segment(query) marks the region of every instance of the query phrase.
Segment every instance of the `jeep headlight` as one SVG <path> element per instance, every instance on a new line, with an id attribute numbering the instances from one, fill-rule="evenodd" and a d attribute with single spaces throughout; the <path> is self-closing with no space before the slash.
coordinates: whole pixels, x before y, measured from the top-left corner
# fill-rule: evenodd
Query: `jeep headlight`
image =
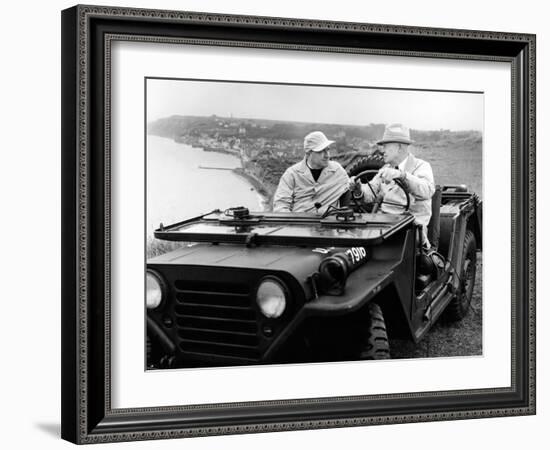
<path id="1" fill-rule="evenodd" d="M 256 301 L 263 315 L 269 318 L 277 318 L 282 315 L 286 307 L 287 298 L 286 290 L 283 284 L 274 278 L 266 278 L 259 284 L 256 295 Z"/>
<path id="2" fill-rule="evenodd" d="M 161 304 L 163 296 L 163 291 L 161 281 L 158 275 L 150 271 L 146 271 L 146 305 L 148 309 L 155 309 Z"/>

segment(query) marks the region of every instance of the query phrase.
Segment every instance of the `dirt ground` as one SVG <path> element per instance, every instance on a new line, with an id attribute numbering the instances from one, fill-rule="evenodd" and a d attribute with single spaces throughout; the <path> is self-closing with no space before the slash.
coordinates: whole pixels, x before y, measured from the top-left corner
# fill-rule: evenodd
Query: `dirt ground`
<path id="1" fill-rule="evenodd" d="M 463 356 L 482 355 L 482 272 L 481 253 L 477 254 L 477 261 L 476 280 L 470 310 L 467 316 L 459 322 L 453 323 L 445 323 L 440 319 L 423 340 L 416 344 L 410 341 L 398 340 L 389 340 L 392 359 Z"/>

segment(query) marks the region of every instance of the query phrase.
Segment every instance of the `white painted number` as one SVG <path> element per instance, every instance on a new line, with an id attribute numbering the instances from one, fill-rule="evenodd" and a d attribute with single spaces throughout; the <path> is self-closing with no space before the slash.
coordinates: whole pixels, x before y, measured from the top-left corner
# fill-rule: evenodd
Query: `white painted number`
<path id="1" fill-rule="evenodd" d="M 352 262 L 354 264 L 358 262 L 366 257 L 366 251 L 364 247 L 354 247 L 346 250 L 346 254 L 348 255 Z"/>

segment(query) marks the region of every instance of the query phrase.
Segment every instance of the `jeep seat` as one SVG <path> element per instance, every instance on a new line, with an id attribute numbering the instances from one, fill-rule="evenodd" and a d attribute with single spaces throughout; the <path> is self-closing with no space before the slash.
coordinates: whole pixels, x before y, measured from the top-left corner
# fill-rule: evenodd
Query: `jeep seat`
<path id="1" fill-rule="evenodd" d="M 436 185 L 434 193 L 432 197 L 432 212 L 430 221 L 427 228 L 427 233 L 428 239 L 432 247 L 437 250 L 439 244 L 440 230 L 440 210 L 441 206 L 442 190 L 440 185 Z"/>

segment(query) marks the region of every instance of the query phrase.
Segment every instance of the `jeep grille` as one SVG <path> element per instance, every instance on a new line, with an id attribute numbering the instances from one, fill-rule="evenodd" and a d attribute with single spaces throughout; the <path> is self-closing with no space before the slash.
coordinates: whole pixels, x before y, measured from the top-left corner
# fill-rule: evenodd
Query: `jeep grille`
<path id="1" fill-rule="evenodd" d="M 256 314 L 248 285 L 243 284 L 212 281 L 176 280 L 174 284 L 176 300 L 174 309 L 180 348 L 183 353 L 202 358 L 223 358 L 240 359 L 248 361 L 256 361 L 260 359 L 258 328 Z"/>

